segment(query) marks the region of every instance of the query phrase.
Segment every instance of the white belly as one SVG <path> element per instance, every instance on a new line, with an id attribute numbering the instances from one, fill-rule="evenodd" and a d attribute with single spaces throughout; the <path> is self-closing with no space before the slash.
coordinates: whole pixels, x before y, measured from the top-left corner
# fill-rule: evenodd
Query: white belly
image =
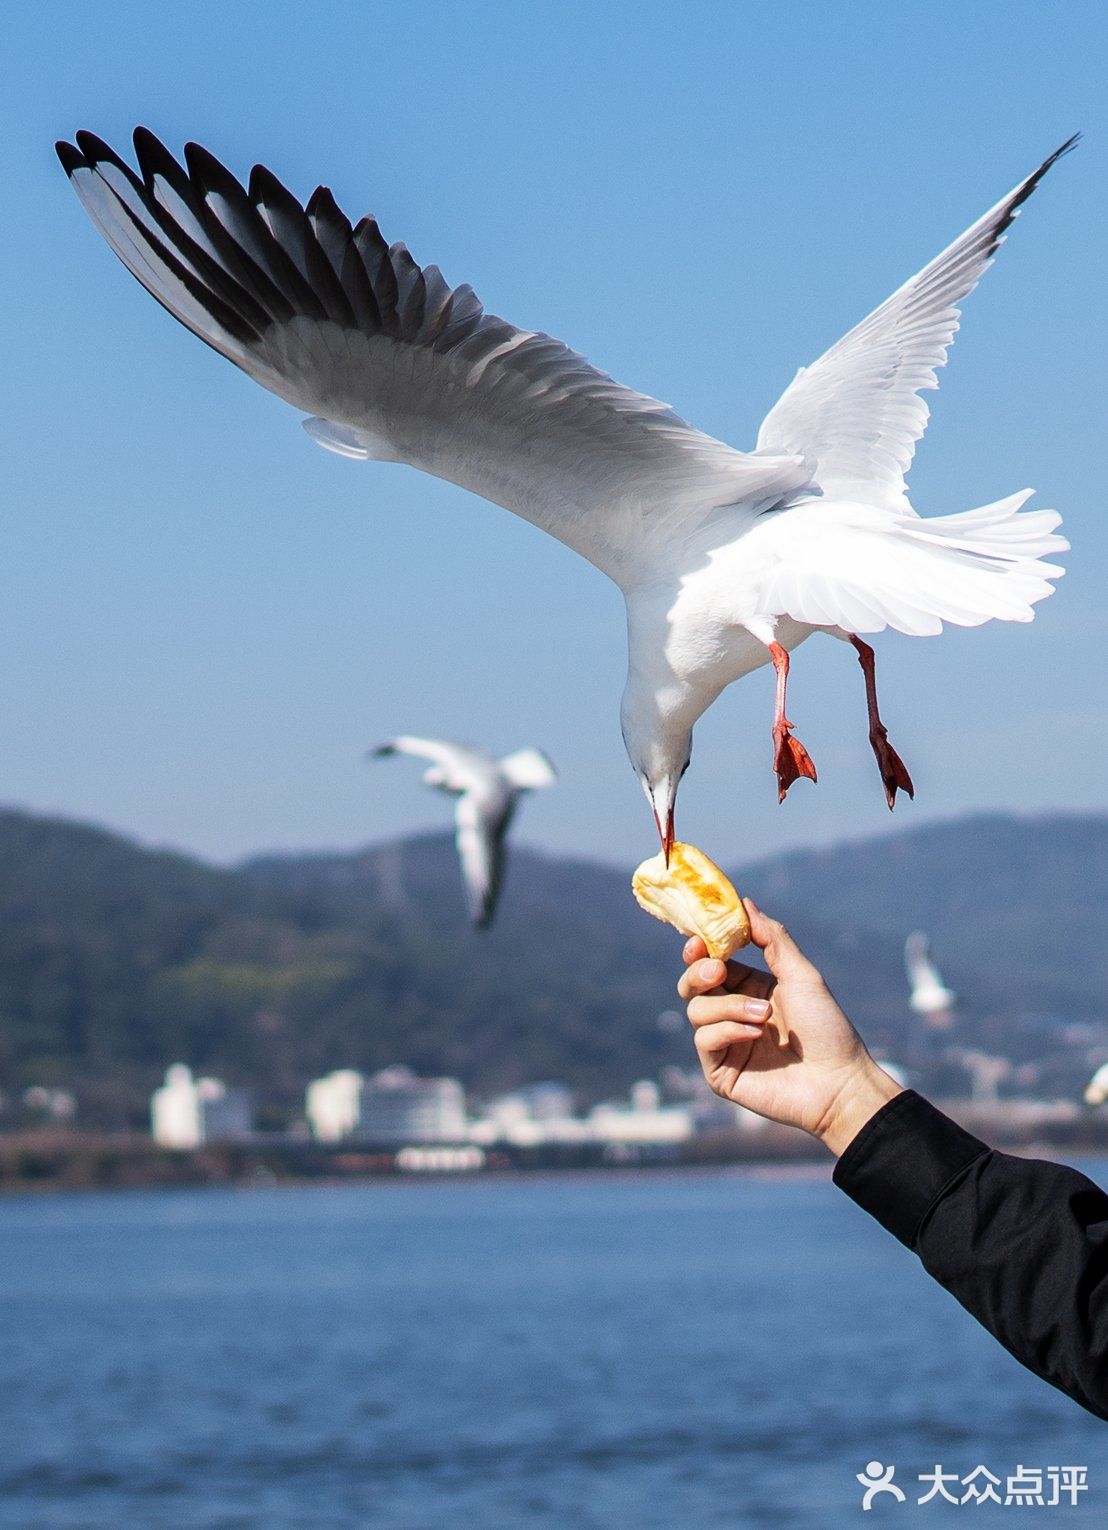
<path id="1" fill-rule="evenodd" d="M 757 613 L 757 590 L 728 577 L 728 569 L 716 562 L 687 577 L 666 605 L 664 650 L 668 665 L 674 673 L 718 690 L 772 661 L 768 643 L 775 642 L 791 652 L 817 628 L 784 615 L 772 619 Z"/>

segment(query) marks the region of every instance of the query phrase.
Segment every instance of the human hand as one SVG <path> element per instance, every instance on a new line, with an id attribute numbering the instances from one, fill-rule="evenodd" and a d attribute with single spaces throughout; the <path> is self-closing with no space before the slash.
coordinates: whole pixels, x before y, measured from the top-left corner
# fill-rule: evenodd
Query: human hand
<path id="1" fill-rule="evenodd" d="M 687 969 L 677 986 L 696 1032 L 697 1050 L 707 1082 L 717 1094 L 770 1119 L 807 1130 L 838 1156 L 878 1109 L 903 1089 L 877 1065 L 819 974 L 781 924 L 762 913 L 750 899 L 745 899 L 754 944 L 764 953 L 769 974 L 735 961 L 727 963 L 709 958 L 702 940 L 693 936 L 683 950 Z"/>

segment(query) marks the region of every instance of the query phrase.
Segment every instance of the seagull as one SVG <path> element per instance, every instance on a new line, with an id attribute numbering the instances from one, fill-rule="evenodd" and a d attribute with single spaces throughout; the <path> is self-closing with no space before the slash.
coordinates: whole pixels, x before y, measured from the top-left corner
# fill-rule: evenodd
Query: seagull
<path id="1" fill-rule="evenodd" d="M 370 752 L 373 758 L 401 753 L 415 756 L 432 762 L 421 778 L 425 784 L 455 797 L 456 841 L 468 909 L 475 928 L 488 928 L 494 915 L 503 881 L 506 835 L 522 793 L 553 785 L 556 779 L 555 769 L 545 753 L 533 748 L 522 749 L 499 760 L 481 750 L 448 741 L 402 736 L 387 741 Z"/>
<path id="2" fill-rule="evenodd" d="M 1108 1062 L 1099 1067 L 1090 1080 L 1084 1092 L 1084 1101 L 1090 1105 L 1101 1105 L 1108 1099 Z"/>
<path id="3" fill-rule="evenodd" d="M 928 937 L 919 931 L 908 936 L 905 946 L 905 966 L 910 988 L 909 1005 L 915 1012 L 941 1026 L 947 1023 L 957 1001 L 956 996 L 945 984 L 931 957 Z"/>
<path id="4" fill-rule="evenodd" d="M 729 684 L 770 663 L 777 674 L 772 757 L 780 801 L 799 778 L 816 779 L 816 768 L 785 713 L 790 654 L 815 631 L 852 644 L 863 671 L 871 743 L 889 806 L 914 787 L 879 714 L 871 635 L 891 628 L 915 637 L 996 620 L 1028 622 L 1063 570 L 1045 557 L 1067 550 L 1054 509 L 1022 510 L 1031 489 L 971 510 L 922 518 L 909 501 L 905 477 L 929 415 L 920 393 L 936 387 L 964 297 L 974 288 L 1019 211 L 1051 166 L 1077 142 L 1072 137 L 943 252 L 793 380 L 763 421 L 752 451 L 741 451 L 694 428 L 665 404 L 618 383 L 560 341 L 486 313 L 469 285 L 449 286 L 435 266 L 420 267 L 401 243 L 388 244 L 371 216 L 352 227 L 325 186 L 302 205 L 269 170 L 255 165 L 245 188 L 208 150 L 190 142 L 180 164 L 146 128 L 133 134 L 138 172 L 91 132 L 56 146 L 61 163 L 94 222 L 131 273 L 182 324 L 265 387 L 306 414 L 305 429 L 320 446 L 348 458 L 405 463 L 469 489 L 550 533 L 608 575 L 625 595 L 629 664 L 620 717 L 627 753 L 646 793 L 668 861 L 678 786 L 689 763 L 694 723 Z"/>

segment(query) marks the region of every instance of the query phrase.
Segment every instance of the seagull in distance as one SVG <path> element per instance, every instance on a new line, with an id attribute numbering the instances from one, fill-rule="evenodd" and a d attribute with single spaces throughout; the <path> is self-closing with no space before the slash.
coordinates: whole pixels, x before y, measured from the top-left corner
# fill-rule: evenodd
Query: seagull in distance
<path id="1" fill-rule="evenodd" d="M 1090 1080 L 1084 1092 L 1085 1102 L 1090 1105 L 1101 1105 L 1108 1099 L 1108 1064 L 1103 1064 L 1096 1071 Z"/>
<path id="2" fill-rule="evenodd" d="M 435 266 L 419 267 L 403 244 L 386 242 L 371 216 L 352 227 L 327 188 L 319 186 L 303 207 L 270 171 L 255 165 L 245 188 L 206 149 L 188 143 L 182 166 L 149 131 L 134 133 L 137 172 L 92 133 L 56 145 L 61 163 L 96 225 L 128 269 L 180 323 L 307 417 L 303 424 L 317 444 L 351 459 L 402 462 L 467 488 L 549 532 L 611 577 L 626 598 L 629 669 L 621 707 L 622 733 L 669 859 L 678 784 L 689 763 L 693 725 L 728 684 L 769 663 L 777 672 L 772 754 L 780 801 L 795 780 L 817 774 L 785 711 L 790 654 L 815 631 L 852 643 L 863 670 L 870 738 L 889 806 L 913 785 L 880 720 L 870 636 L 889 627 L 917 637 L 993 619 L 1026 622 L 1063 570 L 1045 558 L 1067 549 L 1054 509 L 1022 510 L 1030 489 L 973 510 L 922 518 L 909 501 L 905 478 L 929 414 L 920 392 L 933 388 L 958 324 L 959 304 L 982 276 L 1018 211 L 1073 138 L 792 382 L 761 424 L 753 450 L 741 451 L 698 431 L 666 405 L 615 382 L 557 339 L 520 328 L 485 311 L 469 286 L 450 287 Z"/>
<path id="3" fill-rule="evenodd" d="M 403 753 L 430 761 L 430 766 L 422 776 L 424 784 L 455 797 L 456 842 L 469 914 L 476 929 L 488 928 L 494 915 L 503 880 L 507 833 L 521 794 L 555 784 L 556 770 L 545 754 L 534 748 L 523 749 L 498 760 L 481 750 L 447 741 L 401 735 L 371 750 L 371 758 Z"/>
<path id="4" fill-rule="evenodd" d="M 957 1001 L 956 995 L 947 987 L 931 957 L 929 938 L 923 932 L 914 932 L 908 936 L 905 945 L 905 967 L 910 989 L 909 1006 L 918 1014 L 926 1018 L 950 1016 Z"/>

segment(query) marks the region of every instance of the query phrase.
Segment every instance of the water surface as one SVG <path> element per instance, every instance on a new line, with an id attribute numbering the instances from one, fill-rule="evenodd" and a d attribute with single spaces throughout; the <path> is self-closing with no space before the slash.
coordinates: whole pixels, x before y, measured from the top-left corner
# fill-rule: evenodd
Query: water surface
<path id="1" fill-rule="evenodd" d="M 939 1465 L 964 1475 L 980 1464 L 1002 1478 L 1018 1466 L 1088 1465 L 1090 1489 L 1078 1506 L 1038 1510 L 1048 1524 L 1103 1525 L 1108 1519 L 1108 1428 L 1023 1370 L 924 1274 L 917 1261 L 821 1177 L 732 1170 L 697 1174 L 517 1178 L 282 1189 L 130 1192 L 0 1200 L 0 1524 L 26 1530 L 435 1530 L 446 1526 L 607 1530 L 941 1522 L 970 1513 L 979 1525 L 1019 1523 L 1019 1508 L 919 1506 L 917 1474 Z M 872 1459 L 894 1464 L 908 1502 L 881 1499 L 863 1519 L 856 1475 Z"/>

